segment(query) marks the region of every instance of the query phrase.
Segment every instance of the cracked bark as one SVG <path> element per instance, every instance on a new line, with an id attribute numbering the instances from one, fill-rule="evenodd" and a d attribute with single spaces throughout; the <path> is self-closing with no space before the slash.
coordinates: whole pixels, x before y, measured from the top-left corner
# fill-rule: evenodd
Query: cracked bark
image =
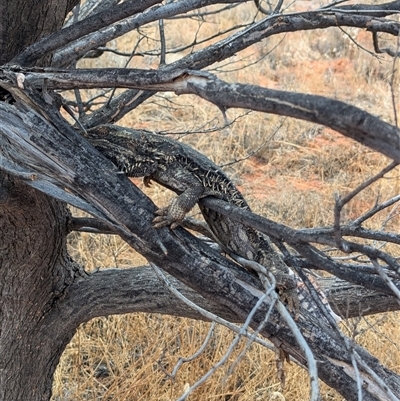
<path id="1" fill-rule="evenodd" d="M 58 196 L 89 210 L 96 216 L 116 225 L 127 242 L 160 266 L 192 287 L 192 293 L 198 303 L 231 320 L 242 321 L 258 298 L 259 286 L 256 279 L 210 249 L 181 229 L 171 233 L 167 228 L 156 232 L 150 227 L 155 206 L 124 177 L 116 178 L 113 165 L 82 143 L 78 135 L 55 118 L 54 111 L 48 104 L 43 114 L 38 113 L 35 101 L 24 104 L 22 91 L 20 100 L 15 106 L 0 104 L 0 140 L 1 144 L 0 209 L 0 399 L 17 401 L 22 400 L 48 400 L 51 394 L 51 381 L 60 356 L 79 324 L 95 316 L 140 311 L 171 313 L 193 317 L 197 316 L 178 302 L 171 301 L 169 294 L 145 284 L 147 270 L 115 271 L 97 272 L 87 277 L 68 256 L 65 247 L 68 223 L 68 214 L 65 204 L 54 198 Z M 60 28 L 66 13 L 77 2 L 73 0 L 58 1 L 56 9 L 49 9 L 51 1 L 36 2 L 34 7 L 26 0 L 0 2 L 2 63 L 6 62 L 36 40 Z M 319 364 L 321 378 L 351 400 L 358 398 L 350 359 L 347 350 L 329 331 L 323 323 L 306 316 L 298 325 L 312 340 L 311 345 Z M 276 312 L 262 333 L 301 362 L 305 360 L 289 329 L 285 327 Z M 396 393 L 400 393 L 400 379 L 361 348 L 357 347 L 357 351 Z M 35 22 L 19 28 L 14 42 L 8 21 L 30 20 L 34 13 Z M 382 395 L 379 390 L 366 386 L 364 393 L 364 400 L 380 399 Z M 263 318 L 266 307 L 256 314 L 253 327 Z M 164 255 L 158 243 L 161 239 L 169 253 Z M 39 62 L 44 66 L 50 62 L 48 55 Z M 15 176 L 11 177 L 3 171 L 14 169 Z M 54 11 L 52 19 L 46 18 L 48 10 Z M 362 377 L 368 383 L 368 376 L 362 371 Z M 132 276 L 139 280 L 133 285 Z M 16 176 L 25 177 L 24 183 Z M 112 292 L 117 286 L 120 292 Z M 71 192 L 62 192 L 67 187 Z"/>
<path id="2" fill-rule="evenodd" d="M 243 321 L 262 294 L 258 279 L 226 259 L 180 228 L 172 232 L 166 228 L 155 230 L 150 226 L 154 215 L 154 205 L 124 176 L 116 173 L 116 168 L 108 160 L 90 148 L 74 130 L 65 126 L 59 131 L 54 127 L 63 122 L 57 119 L 57 113 L 47 105 L 47 110 L 41 109 L 46 118 L 22 105 L 17 107 L 4 105 L 0 107 L 0 134 L 4 156 L 21 168 L 27 184 L 54 193 L 54 187 L 49 184 L 56 182 L 62 195 L 61 189 L 68 188 L 67 195 L 84 200 L 95 216 L 108 220 L 126 241 L 149 260 L 155 263 L 207 299 L 220 306 L 219 314 L 224 317 L 227 312 L 237 321 Z M 358 398 L 350 355 L 346 346 L 323 321 L 304 311 L 297 323 L 305 338 L 312 339 L 309 344 L 319 364 L 319 377 L 346 397 L 350 401 Z M 53 305 L 38 333 L 38 341 L 41 345 L 52 327 L 57 327 L 64 335 L 73 333 L 78 324 L 91 317 L 90 313 L 82 315 L 87 309 L 79 311 L 79 300 L 96 278 L 106 277 L 100 274 L 75 281 Z M 291 331 L 275 311 L 261 333 L 304 365 L 306 360 Z M 400 380 L 398 376 L 385 368 L 364 349 L 354 346 L 357 351 L 369 365 L 396 393 L 400 393 Z M 134 292 L 132 288 L 128 288 L 119 299 L 109 297 L 116 312 L 122 303 L 131 302 L 132 311 L 139 310 L 141 298 L 146 299 L 146 290 Z M 383 393 L 372 384 L 363 390 L 364 400 L 382 399 Z M 108 284 L 115 286 L 116 280 L 111 283 L 98 282 L 91 290 L 91 301 L 103 296 L 101 289 Z M 252 327 L 257 327 L 264 317 L 268 307 L 264 305 L 254 316 Z M 102 311 L 111 312 L 113 306 L 105 303 L 96 307 L 96 316 L 101 315 Z M 59 358 L 53 336 L 49 341 L 54 353 L 48 363 Z M 361 372 L 362 381 L 371 382 L 367 373 Z M 36 97 L 36 107 L 45 106 Z M 29 172 L 34 173 L 35 179 L 28 180 Z M 160 247 L 160 240 L 164 244 L 167 254 Z M 115 277 L 123 274 L 119 271 L 114 271 Z M 5 170 L 11 164 L 4 164 Z M 30 93 L 26 87 L 25 94 Z"/>
<path id="3" fill-rule="evenodd" d="M 76 330 L 68 320 L 62 321 L 61 317 L 49 318 L 65 288 L 70 285 L 79 269 L 68 257 L 65 246 L 68 213 L 64 204 L 31 188 L 0 170 L 0 400 L 49 400 L 51 393 L 53 374 L 61 354 Z M 0 65 L 8 62 L 11 58 L 38 39 L 60 29 L 67 14 L 79 0 L 69 0 L 54 2 L 50 0 L 20 1 L 6 0 L 0 2 Z M 51 59 L 51 53 L 37 61 L 43 65 L 48 65 Z M 50 13 L 52 18 L 45 18 Z"/>
<path id="4" fill-rule="evenodd" d="M 44 400 L 50 397 L 53 373 L 58 363 L 59 357 L 75 332 L 75 328 L 70 327 L 70 322 L 59 318 L 49 319 L 49 315 L 67 286 L 71 284 L 79 269 L 69 258 L 66 252 L 66 223 L 68 215 L 64 204 L 12 179 L 4 174 L 0 174 L 0 236 L 1 240 L 0 263 L 0 297 L 1 301 L 0 322 L 0 400 Z"/>

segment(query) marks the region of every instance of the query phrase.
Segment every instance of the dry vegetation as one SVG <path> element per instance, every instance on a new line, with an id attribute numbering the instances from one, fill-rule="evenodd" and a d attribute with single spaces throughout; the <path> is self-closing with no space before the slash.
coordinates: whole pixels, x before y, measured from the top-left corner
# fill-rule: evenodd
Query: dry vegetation
<path id="1" fill-rule="evenodd" d="M 239 110 L 228 110 L 228 117 L 236 122 L 218 131 L 214 128 L 223 125 L 223 119 L 218 109 L 199 99 L 162 93 L 152 98 L 125 118 L 119 124 L 150 130 L 183 133 L 189 131 L 213 130 L 183 138 L 223 166 L 242 190 L 254 209 L 273 219 L 294 227 L 310 227 L 332 224 L 334 193 L 345 193 L 388 163 L 386 159 L 328 129 L 299 121 Z M 192 362 L 183 365 L 174 379 L 169 375 L 179 358 L 192 355 L 201 345 L 209 329 L 208 323 L 155 315 L 137 314 L 96 319 L 81 326 L 66 350 L 56 374 L 53 400 L 173 400 L 180 396 L 188 384 L 192 384 L 226 352 L 233 336 L 227 329 L 218 326 L 203 354 Z M 371 39 L 365 32 L 354 30 L 330 30 L 290 34 L 273 38 L 237 55 L 231 60 L 212 67 L 223 79 L 252 83 L 268 87 L 331 96 L 359 106 L 393 123 L 394 115 L 390 84 L 394 65 L 391 59 L 376 57 L 356 46 L 349 38 L 348 34 L 366 49 L 372 50 Z M 190 400 L 302 400 L 308 397 L 307 373 L 294 365 L 286 365 L 287 375 L 286 388 L 282 390 L 276 374 L 274 354 L 254 344 L 229 376 L 229 367 L 245 344 L 244 340 L 233 354 L 229 362 L 208 381 L 190 396 Z M 400 372 L 400 351 L 397 344 L 400 333 L 396 312 L 388 315 L 345 321 L 342 326 L 348 335 L 353 336 L 390 368 Z M 88 269 L 141 265 L 146 262 L 118 238 L 76 233 L 70 236 L 70 252 Z M 190 42 L 194 36 L 207 37 L 219 29 L 252 20 L 255 13 L 254 4 L 246 4 L 221 15 L 213 15 L 208 23 L 182 20 L 166 22 L 167 45 L 177 47 Z M 399 193 L 398 169 L 389 176 L 363 192 L 344 209 L 343 220 L 351 219 L 365 211 L 378 199 L 382 200 Z M 369 223 L 377 228 L 384 224 L 393 230 L 399 227 L 398 211 L 393 209 Z M 143 30 L 149 37 L 139 45 L 138 52 L 158 48 L 158 35 L 154 26 Z M 158 204 L 164 204 L 169 195 L 162 188 L 155 186 L 145 192 Z M 157 67 L 157 57 L 133 57 L 130 67 Z M 96 66 L 125 66 L 125 59 L 115 56 L 108 56 L 95 62 Z M 130 52 L 136 33 L 111 45 Z M 333 390 L 323 387 L 323 400 L 341 400 Z M 298 10 L 313 6 L 308 1 L 291 5 Z M 167 62 L 183 55 L 168 55 Z M 193 32 L 184 39 L 179 32 Z"/>

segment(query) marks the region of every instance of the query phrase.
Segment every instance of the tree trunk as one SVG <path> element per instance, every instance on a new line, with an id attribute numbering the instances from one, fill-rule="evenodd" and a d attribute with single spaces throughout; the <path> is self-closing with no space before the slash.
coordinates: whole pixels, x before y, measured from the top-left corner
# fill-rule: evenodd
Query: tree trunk
<path id="1" fill-rule="evenodd" d="M 0 0 L 0 65 L 7 63 L 16 55 L 39 39 L 59 30 L 63 25 L 66 15 L 78 2 L 78 0 L 62 0 L 58 1 L 48 0 Z M 42 66 L 46 66 L 50 65 L 51 59 L 51 54 L 40 60 L 36 64 Z"/>
<path id="2" fill-rule="evenodd" d="M 66 243 L 67 211 L 65 205 L 39 192 L 11 179 L 6 174 L 0 174 L 0 236 L 1 240 L 0 267 L 0 297 L 1 301 L 0 318 L 0 400 L 45 400 L 50 399 L 53 374 L 56 368 L 61 354 L 73 335 L 75 330 L 63 330 L 64 323 L 61 316 L 51 312 L 66 287 L 73 281 L 75 274 L 78 270 L 66 253 Z"/>
<path id="3" fill-rule="evenodd" d="M 75 330 L 63 330 L 65 323 L 54 311 L 54 307 L 68 285 L 73 281 L 77 267 L 66 253 L 66 241 L 68 212 L 65 205 L 13 179 L 0 171 L 0 371 L 0 400 L 47 400 L 51 397 L 52 379 L 61 354 L 73 335 Z M 0 2 L 0 65 L 8 62 L 17 54 L 40 38 L 49 35 L 61 28 L 67 14 L 79 0 L 54 1 L 50 0 L 5 0 Z M 50 65 L 51 53 L 37 63 L 41 65 Z"/>

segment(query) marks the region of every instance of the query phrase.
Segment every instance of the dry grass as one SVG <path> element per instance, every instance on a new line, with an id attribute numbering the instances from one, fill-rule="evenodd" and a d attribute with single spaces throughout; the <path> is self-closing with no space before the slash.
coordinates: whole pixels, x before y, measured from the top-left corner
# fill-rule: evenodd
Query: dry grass
<path id="1" fill-rule="evenodd" d="M 241 162 L 228 165 L 226 169 L 245 194 L 255 210 L 291 226 L 310 227 L 332 224 L 334 192 L 344 194 L 388 163 L 386 159 L 330 130 L 303 122 L 239 110 L 229 110 L 228 117 L 236 120 L 233 125 L 222 130 L 205 134 L 195 134 L 183 138 L 222 165 L 245 157 L 258 148 L 256 155 Z M 183 365 L 175 378 L 168 377 L 179 357 L 190 356 L 199 348 L 209 329 L 208 323 L 157 315 L 137 314 L 96 319 L 81 326 L 65 351 L 55 377 L 53 400 L 174 400 L 213 365 L 226 351 L 233 337 L 226 329 L 218 327 L 204 353 L 193 362 Z M 257 45 L 216 66 L 222 79 L 252 83 L 268 87 L 331 96 L 360 106 L 392 123 L 394 116 L 389 84 L 392 73 L 392 61 L 385 58 L 379 60 L 355 46 L 342 31 L 330 30 L 280 35 Z M 286 366 L 287 380 L 285 389 L 281 390 L 276 374 L 274 354 L 254 344 L 231 375 L 227 376 L 228 368 L 245 344 L 241 342 L 226 365 L 190 396 L 189 400 L 307 400 L 309 388 L 306 372 L 295 366 Z M 121 125 L 171 132 L 184 132 L 223 125 L 223 120 L 217 108 L 194 97 L 165 94 L 154 97 L 123 119 Z M 368 349 L 390 368 L 400 372 L 400 353 L 397 344 L 400 333 L 397 313 L 343 322 L 343 330 Z M 117 238 L 74 233 L 70 239 L 70 253 L 88 269 L 140 265 L 146 261 Z M 222 16 L 215 15 L 200 27 L 196 21 L 166 22 L 168 46 L 180 46 L 193 38 L 189 35 L 184 39 L 176 32 L 198 32 L 199 36 L 208 36 L 217 30 L 253 19 L 254 6 L 248 3 Z M 377 199 L 387 199 L 399 192 L 399 179 L 396 171 L 361 194 L 344 209 L 343 220 L 351 219 L 366 211 Z M 368 224 L 378 229 L 385 223 L 388 228 L 394 230 L 399 228 L 398 210 L 394 209 L 380 215 Z M 156 30 L 154 26 L 145 29 L 149 39 L 140 45 L 138 51 L 158 47 Z M 158 204 L 165 204 L 170 195 L 162 188 L 155 186 L 146 192 Z M 157 57 L 134 57 L 129 66 L 147 68 L 157 66 Z M 371 38 L 364 32 L 346 29 L 363 46 L 371 50 Z M 96 62 L 96 66 L 124 66 L 123 58 L 108 56 Z M 120 49 L 131 50 L 136 33 L 114 42 Z M 342 400 L 333 390 L 323 387 L 323 400 Z M 171 61 L 185 53 L 168 56 Z M 305 2 L 291 6 L 302 9 Z M 247 66 L 258 57 L 259 63 Z"/>

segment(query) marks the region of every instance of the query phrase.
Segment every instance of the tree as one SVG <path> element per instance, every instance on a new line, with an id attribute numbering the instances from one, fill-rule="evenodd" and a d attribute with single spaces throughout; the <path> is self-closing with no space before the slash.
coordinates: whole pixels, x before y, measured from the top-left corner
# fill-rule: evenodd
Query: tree
<path id="1" fill-rule="evenodd" d="M 115 122 L 159 91 L 172 91 L 178 94 L 194 94 L 218 106 L 224 114 L 227 109 L 235 107 L 298 118 L 327 126 L 392 159 L 388 167 L 349 196 L 336 201 L 334 226 L 326 229 L 296 230 L 233 207 L 227 212 L 226 206 L 214 199 L 204 199 L 204 204 L 222 214 L 227 213 L 269 235 L 281 249 L 287 263 L 305 280 L 301 270 L 308 268 L 324 270 L 343 280 L 340 294 L 330 300 L 335 311 L 344 316 L 357 316 L 360 310 L 355 288 L 366 293 L 361 309 L 373 313 L 398 309 L 398 265 L 395 256 L 373 246 L 374 239 L 399 244 L 397 234 L 363 229 L 363 221 L 397 199 L 381 204 L 353 225 L 341 225 L 340 214 L 348 199 L 395 167 L 400 158 L 397 127 L 361 109 L 333 99 L 242 84 L 230 84 L 203 69 L 267 38 L 280 33 L 337 27 L 356 27 L 370 31 L 376 50 L 396 57 L 396 51 L 379 48 L 379 33 L 398 36 L 400 24 L 388 18 L 399 11 L 398 1 L 377 5 L 356 5 L 336 7 L 336 3 L 317 10 L 298 13 L 283 13 L 281 2 L 267 15 L 245 27 L 234 27 L 237 32 L 219 40 L 166 65 L 165 58 L 168 48 L 163 37 L 163 19 L 194 13 L 200 18 L 207 18 L 213 5 L 224 4 L 221 8 L 241 6 L 237 1 L 189 0 L 161 4 L 160 0 L 87 2 L 70 17 L 65 28 L 61 29 L 69 12 L 77 5 L 78 0 L 46 1 L 7 0 L 1 3 L 0 134 L 0 211 L 1 252 L 0 257 L 1 330 L 0 335 L 0 400 L 45 400 L 50 398 L 52 378 L 60 356 L 79 324 L 97 316 L 140 311 L 156 312 L 203 319 L 199 311 L 190 309 L 181 300 L 171 296 L 151 267 L 103 271 L 87 274 L 66 252 L 66 237 L 71 231 L 88 227 L 117 234 L 152 263 L 171 275 L 171 280 L 188 298 L 217 315 L 231 321 L 244 322 L 250 316 L 248 325 L 270 340 L 281 350 L 309 368 L 313 386 L 312 399 L 317 400 L 316 375 L 348 399 L 382 400 L 400 397 L 400 377 L 343 334 L 324 310 L 312 313 L 301 310 L 295 322 L 280 302 L 264 289 L 257 277 L 226 258 L 183 229 L 152 228 L 155 206 L 127 177 L 116 173 L 116 167 L 81 136 L 80 130 Z M 146 70 L 109 68 L 76 69 L 76 62 L 83 57 L 95 57 L 105 51 L 104 44 L 125 33 L 155 21 L 160 23 L 159 68 Z M 77 89 L 127 88 L 95 110 L 92 103 L 81 102 Z M 316 244 L 325 244 L 345 253 L 358 253 L 366 256 L 368 263 L 347 264 L 333 259 L 317 249 Z M 62 91 L 76 89 L 79 122 L 68 122 L 59 111 L 61 107 L 70 110 Z M 69 215 L 67 203 L 92 214 L 93 219 L 78 219 Z M 309 302 L 318 303 L 317 298 L 309 294 Z M 347 237 L 370 240 L 367 244 Z"/>

